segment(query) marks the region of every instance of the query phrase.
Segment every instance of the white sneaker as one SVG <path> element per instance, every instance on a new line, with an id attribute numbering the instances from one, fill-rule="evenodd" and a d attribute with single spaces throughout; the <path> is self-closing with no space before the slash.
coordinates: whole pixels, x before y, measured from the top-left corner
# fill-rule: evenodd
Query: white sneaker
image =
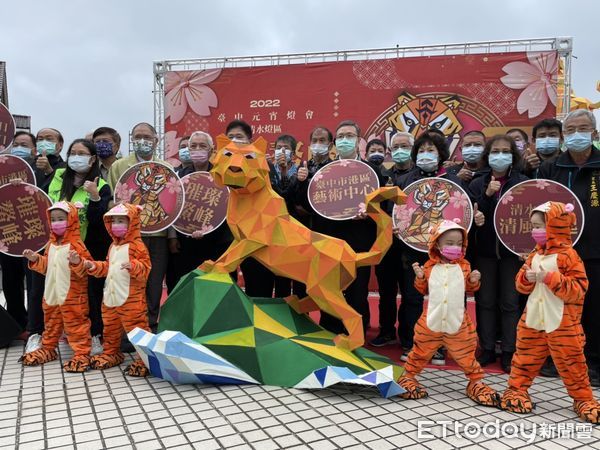
<path id="1" fill-rule="evenodd" d="M 91 343 L 91 349 L 90 356 L 98 355 L 102 353 L 103 353 L 103 346 L 100 340 L 100 336 L 98 335 L 96 336 L 92 336 Z"/>
<path id="2" fill-rule="evenodd" d="M 29 336 L 26 346 L 25 351 L 25 353 L 30 353 L 39 349 L 42 347 L 42 337 L 41 335 L 36 333 Z"/>

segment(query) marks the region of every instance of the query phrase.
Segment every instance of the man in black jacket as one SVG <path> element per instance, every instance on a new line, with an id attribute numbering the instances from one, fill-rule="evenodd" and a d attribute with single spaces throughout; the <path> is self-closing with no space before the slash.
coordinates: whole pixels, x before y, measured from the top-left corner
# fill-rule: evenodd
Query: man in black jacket
<path id="1" fill-rule="evenodd" d="M 589 287 L 586 295 L 581 319 L 586 338 L 585 352 L 592 386 L 600 386 L 600 328 L 596 325 L 600 314 L 600 240 L 597 234 L 600 227 L 600 151 L 593 146 L 593 142 L 598 136 L 594 114 L 587 110 L 575 110 L 566 117 L 563 123 L 564 144 L 568 150 L 554 160 L 544 162 L 539 169 L 538 178 L 553 180 L 559 182 L 573 191 L 583 206 L 585 218 L 585 224 L 582 235 L 574 247 L 583 261 L 589 281 Z"/>

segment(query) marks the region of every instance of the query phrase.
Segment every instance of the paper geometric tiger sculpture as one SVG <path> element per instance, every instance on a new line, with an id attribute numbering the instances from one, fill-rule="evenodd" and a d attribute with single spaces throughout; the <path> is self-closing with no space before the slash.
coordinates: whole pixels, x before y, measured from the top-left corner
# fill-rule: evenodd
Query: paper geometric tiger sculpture
<path id="1" fill-rule="evenodd" d="M 382 396 L 390 397 L 405 391 L 395 382 L 404 370 L 385 357 L 361 348 L 352 351 L 337 347 L 333 341 L 335 335 L 316 325 L 307 314 L 299 314 L 280 298 L 250 298 L 225 274 L 206 274 L 196 269 L 182 279 L 161 309 L 158 335 L 137 328 L 129 333 L 129 338 L 153 375 L 177 383 L 247 384 L 252 383 L 301 388 L 323 388 L 339 382 L 376 387 Z"/>

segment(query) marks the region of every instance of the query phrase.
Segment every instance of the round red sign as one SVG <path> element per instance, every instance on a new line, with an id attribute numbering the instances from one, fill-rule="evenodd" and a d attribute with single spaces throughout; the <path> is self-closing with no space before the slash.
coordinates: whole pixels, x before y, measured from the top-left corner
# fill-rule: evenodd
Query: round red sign
<path id="1" fill-rule="evenodd" d="M 394 227 L 399 229 L 399 238 L 413 249 L 423 252 L 428 252 L 428 247 L 431 227 L 444 220 L 451 220 L 459 219 L 458 223 L 469 230 L 471 226 L 473 215 L 473 210 L 471 202 L 467 194 L 458 184 L 443 178 L 432 177 L 419 180 L 412 183 L 403 190 L 407 197 L 405 204 L 394 206 L 392 218 L 394 223 Z"/>
<path id="2" fill-rule="evenodd" d="M 0 152 L 5 149 L 10 147 L 13 141 L 16 128 L 15 122 L 13 117 L 7 108 L 3 103 L 0 103 Z"/>
<path id="3" fill-rule="evenodd" d="M 45 192 L 34 185 L 23 183 L 16 185 L 10 184 L 0 187 L 0 252 L 13 256 L 22 256 L 23 250 L 30 249 L 38 252 L 45 247 L 49 239 L 50 234 L 46 211 L 53 204 Z"/>
<path id="4" fill-rule="evenodd" d="M 34 172 L 30 165 L 22 158 L 8 154 L 2 154 L 0 157 L 0 187 L 8 184 L 10 180 L 16 179 L 20 179 L 24 182 L 35 185 L 36 183 Z"/>
<path id="5" fill-rule="evenodd" d="M 366 163 L 356 160 L 337 160 L 328 164 L 315 173 L 309 184 L 308 191 L 309 203 L 318 214 L 326 218 L 334 220 L 346 220 L 351 219 L 357 215 L 361 209 L 365 207 L 365 196 L 379 187 L 379 180 L 374 170 Z"/>
<path id="6" fill-rule="evenodd" d="M 176 221 L 183 210 L 185 197 L 184 189 L 180 179 L 172 168 L 162 163 L 150 161 L 136 164 L 125 171 L 116 185 L 114 196 L 115 203 L 125 202 L 145 207 L 141 213 L 141 232 L 147 234 L 155 233 L 166 229 Z"/>
<path id="7" fill-rule="evenodd" d="M 229 190 L 225 187 L 223 188 L 216 185 L 210 173 L 202 171 L 198 171 L 187 175 L 181 179 L 185 192 L 185 208 L 177 220 L 174 224 L 174 228 L 183 234 L 189 236 L 195 231 L 200 231 L 204 234 L 207 234 L 219 227 L 226 219 L 229 194 Z"/>
<path id="8" fill-rule="evenodd" d="M 499 200 L 494 213 L 494 226 L 499 239 L 505 247 L 513 253 L 520 256 L 527 255 L 535 248 L 535 242 L 532 238 L 530 217 L 533 209 L 549 201 L 553 201 L 573 204 L 577 223 L 572 232 L 572 240 L 574 245 L 581 235 L 584 225 L 584 214 L 582 206 L 579 200 L 571 190 L 555 181 L 538 179 L 523 181 L 506 191 Z"/>

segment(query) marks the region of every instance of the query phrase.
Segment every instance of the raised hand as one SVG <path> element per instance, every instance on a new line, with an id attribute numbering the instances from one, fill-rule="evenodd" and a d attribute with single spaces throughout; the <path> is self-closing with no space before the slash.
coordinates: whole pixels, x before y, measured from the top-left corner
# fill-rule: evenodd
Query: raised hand
<path id="1" fill-rule="evenodd" d="M 524 265 L 525 271 L 525 277 L 528 281 L 533 283 L 537 281 L 537 275 L 535 271 L 530 268 L 527 264 Z"/>
<path id="2" fill-rule="evenodd" d="M 501 183 L 500 182 L 496 180 L 494 176 L 492 176 L 489 184 L 485 192 L 488 197 L 491 197 L 499 191 L 500 191 L 501 187 Z"/>
<path id="3" fill-rule="evenodd" d="M 302 165 L 298 170 L 297 175 L 297 180 L 301 182 L 305 181 L 306 180 L 308 176 L 309 171 L 308 173 L 307 163 L 305 160 Z"/>
<path id="4" fill-rule="evenodd" d="M 457 174 L 458 177 L 462 180 L 466 182 L 470 182 L 473 178 L 474 172 L 465 167 L 463 167 Z"/>
<path id="5" fill-rule="evenodd" d="M 88 270 L 92 270 L 95 268 L 95 264 L 92 261 L 88 260 L 84 260 L 83 264 L 85 269 Z"/>
<path id="6" fill-rule="evenodd" d="M 194 239 L 201 239 L 204 237 L 204 233 L 201 231 L 199 230 L 195 230 L 197 231 L 192 232 L 191 237 Z"/>
<path id="7" fill-rule="evenodd" d="M 25 249 L 23 253 L 23 256 L 31 262 L 34 262 L 38 260 L 39 256 L 38 254 L 29 249 Z"/>
<path id="8" fill-rule="evenodd" d="M 97 176 L 93 181 L 89 181 L 89 180 L 84 182 L 83 189 L 90 194 L 91 199 L 96 200 L 100 199 L 98 188 L 98 183 L 99 179 Z"/>
<path id="9" fill-rule="evenodd" d="M 469 277 L 469 281 L 472 283 L 475 283 L 481 280 L 481 273 L 477 270 L 473 270 L 470 275 Z"/>
<path id="10" fill-rule="evenodd" d="M 412 264 L 412 266 L 413 270 L 417 278 L 422 279 L 425 277 L 425 273 L 422 266 L 417 262 L 416 262 Z"/>
<path id="11" fill-rule="evenodd" d="M 477 202 L 476 204 L 475 202 L 473 211 L 474 217 L 474 221 L 475 225 L 479 227 L 484 225 L 485 221 L 485 215 L 480 211 L 479 211 Z"/>
<path id="12" fill-rule="evenodd" d="M 36 168 L 42 171 L 46 174 L 50 174 L 53 170 L 51 165 L 47 157 L 46 151 L 43 151 L 41 155 L 36 159 Z"/>
<path id="13" fill-rule="evenodd" d="M 70 264 L 77 265 L 81 262 L 81 258 L 79 254 L 76 251 L 72 250 L 69 252 L 68 259 L 70 263 Z"/>

